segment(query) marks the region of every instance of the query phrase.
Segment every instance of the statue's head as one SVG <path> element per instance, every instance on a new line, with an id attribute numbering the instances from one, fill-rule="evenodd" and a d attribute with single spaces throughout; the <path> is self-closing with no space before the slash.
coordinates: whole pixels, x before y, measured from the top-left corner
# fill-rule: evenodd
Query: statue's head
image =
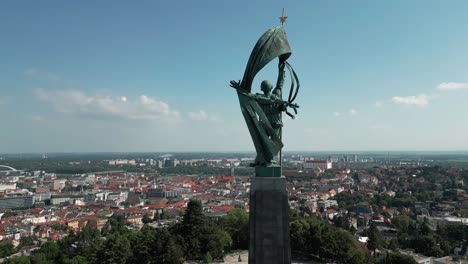
<path id="1" fill-rule="evenodd" d="M 261 91 L 262 91 L 266 94 L 270 92 L 272 90 L 273 86 L 270 81 L 266 80 L 264 80 L 263 82 L 262 80 L 261 87 Z"/>

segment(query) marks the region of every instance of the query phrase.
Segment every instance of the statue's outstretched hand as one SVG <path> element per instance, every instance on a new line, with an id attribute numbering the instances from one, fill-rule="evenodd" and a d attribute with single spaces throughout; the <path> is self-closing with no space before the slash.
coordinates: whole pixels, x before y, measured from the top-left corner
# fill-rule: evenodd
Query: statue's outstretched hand
<path id="1" fill-rule="evenodd" d="M 230 83 L 230 87 L 232 87 L 236 89 L 240 89 L 240 82 L 241 82 L 240 80 L 238 81 L 231 80 Z"/>

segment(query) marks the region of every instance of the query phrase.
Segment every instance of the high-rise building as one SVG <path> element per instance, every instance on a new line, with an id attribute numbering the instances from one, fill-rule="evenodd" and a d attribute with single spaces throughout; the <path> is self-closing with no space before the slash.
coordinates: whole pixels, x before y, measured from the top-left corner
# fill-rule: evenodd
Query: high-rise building
<path id="1" fill-rule="evenodd" d="M 175 167 L 180 164 L 179 160 L 175 159 L 165 159 L 164 162 L 164 167 Z"/>

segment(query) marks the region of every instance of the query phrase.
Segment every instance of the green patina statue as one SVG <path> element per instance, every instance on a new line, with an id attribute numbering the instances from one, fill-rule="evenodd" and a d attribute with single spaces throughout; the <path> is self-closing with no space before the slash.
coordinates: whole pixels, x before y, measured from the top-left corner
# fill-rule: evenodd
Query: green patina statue
<path id="1" fill-rule="evenodd" d="M 287 111 L 288 107 L 293 109 L 296 114 L 298 106 L 293 103 L 297 95 L 299 86 L 299 81 L 296 74 L 287 60 L 291 56 L 291 51 L 282 25 L 271 29 L 264 33 L 255 46 L 249 59 L 242 81 L 231 81 L 230 86 L 236 89 L 238 94 L 241 110 L 252 138 L 257 154 L 254 165 L 256 169 L 256 176 L 263 177 L 277 177 L 281 176 L 281 166 L 275 159 L 281 151 L 283 144 L 281 140 L 283 123 L 282 122 L 282 112 L 293 118 L 295 117 Z M 274 89 L 272 83 L 266 80 L 261 83 L 261 90 L 264 94 L 251 94 L 252 83 L 255 76 L 261 69 L 277 57 L 279 60 L 279 71 L 276 86 Z M 285 76 L 285 67 L 289 70 L 291 77 L 291 87 L 288 100 L 286 101 L 282 99 L 282 92 Z M 279 163 L 281 163 L 281 157 L 278 157 Z"/>

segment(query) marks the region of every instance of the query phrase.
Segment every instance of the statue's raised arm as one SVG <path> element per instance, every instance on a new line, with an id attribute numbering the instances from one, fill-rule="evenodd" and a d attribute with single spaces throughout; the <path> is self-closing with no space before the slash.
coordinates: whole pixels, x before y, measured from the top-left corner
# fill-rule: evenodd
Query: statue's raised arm
<path id="1" fill-rule="evenodd" d="M 278 67 L 279 68 L 278 72 L 278 76 L 276 86 L 273 92 L 273 94 L 280 98 L 282 98 L 282 90 L 284 85 L 285 73 L 285 66 L 286 64 L 280 60 Z"/>

